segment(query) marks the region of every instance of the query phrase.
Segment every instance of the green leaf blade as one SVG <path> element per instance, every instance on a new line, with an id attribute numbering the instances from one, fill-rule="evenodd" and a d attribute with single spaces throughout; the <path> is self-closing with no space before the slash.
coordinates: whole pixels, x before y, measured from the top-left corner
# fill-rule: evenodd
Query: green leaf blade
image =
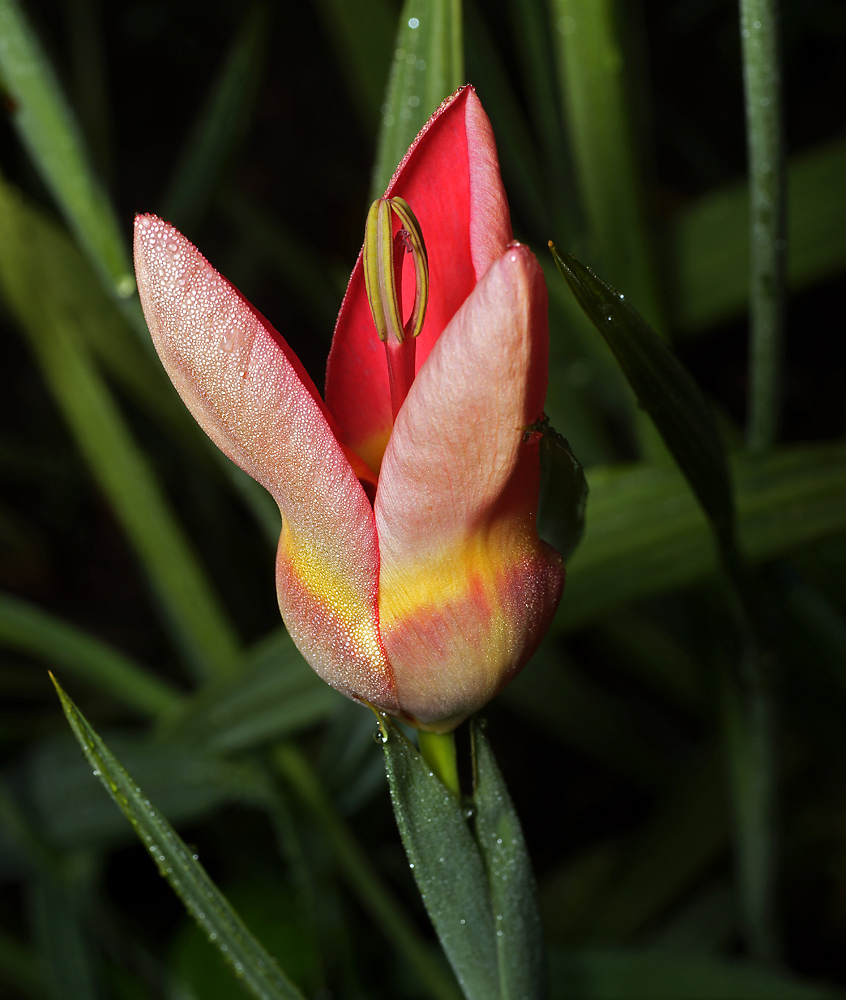
<path id="1" fill-rule="evenodd" d="M 180 693 L 165 681 L 157 678 L 107 643 L 65 622 L 34 605 L 7 594 L 0 593 L 0 645 L 21 650 L 38 657 L 53 667 L 60 666 L 92 684 L 143 716 L 159 716 L 174 708 L 180 699 Z"/>
<path id="2" fill-rule="evenodd" d="M 173 509 L 90 350 L 90 328 L 101 322 L 97 309 L 112 308 L 97 288 L 98 298 L 90 294 L 91 271 L 65 233 L 0 180 L 0 289 L 31 346 L 47 386 L 95 480 L 110 503 L 160 599 L 162 609 L 188 661 L 200 676 L 233 669 L 237 662 L 239 639 Z M 50 276 L 50 295 L 43 294 L 45 271 Z"/>
<path id="3" fill-rule="evenodd" d="M 635 122 L 632 110 L 632 89 L 637 86 L 637 76 L 629 65 L 627 47 L 632 46 L 632 34 L 622 16 L 626 7 L 611 0 L 552 0 L 550 16 L 562 102 L 577 182 L 587 220 L 591 246 L 603 269 L 619 287 L 624 287 L 652 323 L 658 322 L 661 310 L 647 216 L 638 135 L 644 124 Z"/>
<path id="4" fill-rule="evenodd" d="M 571 629 L 596 620 L 621 605 L 673 589 L 694 585 L 715 576 L 718 564 L 707 521 L 680 473 L 670 465 L 643 463 L 626 467 L 597 467 L 590 469 L 591 511 L 583 541 L 569 563 L 566 593 L 554 625 Z M 835 443 L 778 450 L 770 455 L 753 458 L 738 456 L 731 464 L 737 491 L 737 525 L 740 547 L 751 564 L 759 563 L 846 532 L 846 448 Z"/>
<path id="5" fill-rule="evenodd" d="M 0 75 L 16 106 L 13 122 L 36 167 L 85 251 L 94 264 L 112 296 L 123 301 L 134 293 L 135 281 L 126 243 L 109 200 L 92 170 L 77 124 L 61 90 L 50 63 L 19 5 L 12 0 L 0 0 Z"/>
<path id="6" fill-rule="evenodd" d="M 734 508 L 726 455 L 713 417 L 698 386 L 672 352 L 624 298 L 571 255 L 560 252 L 551 245 L 556 264 L 582 307 L 613 353 L 642 406 L 649 414 L 713 524 L 722 545 L 732 546 Z"/>
<path id="7" fill-rule="evenodd" d="M 543 420 L 538 428 L 543 434 L 540 444 L 541 484 L 538 515 L 539 534 L 558 551 L 565 563 L 581 541 L 584 531 L 588 486 L 582 466 L 573 453 L 568 441 L 551 426 L 548 420 Z"/>
<path id="8" fill-rule="evenodd" d="M 546 972 L 542 929 L 533 873 L 520 822 L 484 731 L 484 721 L 476 719 L 472 725 L 474 768 L 474 820 L 476 836 L 486 868 L 494 914 L 502 997 L 511 1000 L 537 1000 L 547 996 Z"/>
<path id="9" fill-rule="evenodd" d="M 476 843 L 468 828 L 462 806 L 430 771 L 420 755 L 392 723 L 383 719 L 380 723 L 387 771 L 395 815 L 405 849 L 424 903 L 449 961 L 468 1000 L 489 1000 L 501 996 L 494 928 L 495 923 L 487 888 L 486 870 Z"/>
<path id="10" fill-rule="evenodd" d="M 464 83 L 461 0 L 405 0 L 399 20 L 394 55 L 382 112 L 382 117 L 371 197 L 375 199 L 381 196 L 407 150 L 419 131 L 444 100 Z"/>
<path id="11" fill-rule="evenodd" d="M 254 5 L 248 12 L 212 84 L 204 106 L 182 149 L 180 158 L 170 178 L 160 214 L 186 232 L 191 231 L 208 207 L 217 181 L 229 156 L 243 135 L 246 122 L 250 121 L 264 63 L 268 38 L 268 8 Z"/>
<path id="12" fill-rule="evenodd" d="M 54 679 L 54 683 L 70 726 L 88 761 L 121 810 L 133 826 L 164 876 L 191 914 L 225 958 L 245 987 L 259 1000 L 303 1000 L 302 995 L 277 967 L 273 959 L 255 939 L 177 833 L 155 808 Z"/>

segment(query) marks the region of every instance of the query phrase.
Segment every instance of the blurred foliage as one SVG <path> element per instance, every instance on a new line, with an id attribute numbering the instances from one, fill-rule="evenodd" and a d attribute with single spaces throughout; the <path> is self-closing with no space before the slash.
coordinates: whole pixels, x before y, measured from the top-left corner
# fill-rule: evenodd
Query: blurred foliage
<path id="1" fill-rule="evenodd" d="M 152 353 L 126 271 L 133 212 L 165 212 L 287 337 L 320 385 L 334 317 L 360 243 L 385 116 L 412 135 L 439 99 L 410 45 L 409 17 L 432 10 L 441 28 L 426 35 L 426 57 L 450 79 L 463 62 L 493 122 L 516 232 L 549 267 L 551 349 L 548 415 L 584 465 L 590 489 L 584 540 L 570 562 L 562 610 L 535 660 L 488 710 L 489 732 L 534 857 L 553 972 L 553 998 L 820 998 L 846 994 L 846 803 L 841 776 L 846 759 L 846 472 L 842 301 L 846 271 L 846 146 L 839 96 L 846 90 L 846 11 L 837 0 L 783 2 L 785 108 L 790 196 L 786 373 L 782 439 L 774 451 L 753 459 L 740 452 L 746 397 L 747 212 L 743 102 L 736 7 L 707 0 L 640 3 L 510 0 L 501 4 L 330 0 L 295 5 L 95 0 L 0 1 L 0 321 L 3 327 L 0 562 L 0 994 L 14 998 L 216 998 L 237 989 L 216 952 L 202 939 L 74 745 L 46 671 L 50 668 L 300 989 L 311 997 L 455 996 L 398 842 L 371 715 L 327 689 L 303 663 L 280 626 L 273 588 L 274 508 L 217 456 L 183 411 Z M 777 753 L 753 762 L 777 788 L 771 827 L 755 832 L 775 861 L 770 884 L 778 954 L 767 967 L 753 960 L 735 870 L 739 842 L 730 789 L 743 745 L 726 737 L 724 680 L 741 658 L 742 640 L 706 520 L 684 479 L 652 436 L 618 368 L 546 255 L 550 238 L 622 292 L 667 338 L 709 400 L 730 455 L 739 546 L 750 564 L 774 652 L 768 678 Z"/>

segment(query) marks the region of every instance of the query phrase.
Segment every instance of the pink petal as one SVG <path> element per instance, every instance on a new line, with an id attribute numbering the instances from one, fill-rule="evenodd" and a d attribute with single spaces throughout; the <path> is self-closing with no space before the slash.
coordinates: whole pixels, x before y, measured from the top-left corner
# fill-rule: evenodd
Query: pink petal
<path id="1" fill-rule="evenodd" d="M 491 264 L 503 253 L 511 237 L 511 225 L 491 125 L 472 87 L 465 87 L 445 102 L 419 134 L 390 183 L 385 195 L 399 195 L 408 202 L 421 225 L 428 252 L 430 275 L 430 293 L 426 321 L 416 346 L 418 371 L 447 323 Z M 360 256 L 352 275 L 336 327 L 327 369 L 326 403 L 342 429 L 344 443 L 358 453 L 377 471 L 392 424 L 384 350 L 376 335 L 365 294 Z M 407 258 L 403 283 L 405 316 L 410 313 L 413 296 L 413 271 Z"/>
<path id="2" fill-rule="evenodd" d="M 560 558 L 537 538 L 536 515 L 539 479 L 538 439 L 523 430 L 540 417 L 546 391 L 548 352 L 546 290 L 540 266 L 527 248 L 514 244 L 489 269 L 435 345 L 401 409 L 382 464 L 375 506 L 381 561 L 379 599 L 382 639 L 394 669 L 402 711 L 426 725 L 448 729 L 493 696 L 526 662 L 552 618 L 564 580 Z"/>
<path id="3" fill-rule="evenodd" d="M 277 566 L 279 605 L 293 639 L 315 670 L 340 691 L 392 709 L 396 704 L 393 677 L 379 639 L 376 603 L 379 558 L 373 513 L 366 496 L 330 425 L 318 392 L 286 342 L 228 281 L 212 268 L 195 247 L 173 227 L 154 216 L 138 216 L 135 228 L 135 258 L 139 293 L 153 341 L 168 375 L 197 421 L 219 448 L 270 492 L 278 504 L 283 520 Z"/>

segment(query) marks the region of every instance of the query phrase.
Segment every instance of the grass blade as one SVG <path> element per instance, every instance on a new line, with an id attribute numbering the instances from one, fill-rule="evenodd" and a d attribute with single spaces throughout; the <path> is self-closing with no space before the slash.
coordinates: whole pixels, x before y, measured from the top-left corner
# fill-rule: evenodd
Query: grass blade
<path id="1" fill-rule="evenodd" d="M 395 31 L 393 21 L 397 7 L 388 0 L 317 0 L 316 4 L 345 75 L 346 89 L 361 121 L 372 135 L 378 128 L 379 108 L 385 94 L 385 82 L 390 63 Z"/>
<path id="2" fill-rule="evenodd" d="M 559 627 L 577 627 L 601 617 L 621 605 L 676 588 L 686 587 L 717 576 L 718 562 L 707 523 L 681 474 L 671 466 L 643 463 L 629 467 L 598 467 L 588 470 L 591 498 L 584 539 L 570 560 L 566 594 L 554 623 Z M 755 459 L 738 456 L 731 465 L 735 483 L 739 541 L 749 563 L 763 562 L 846 531 L 846 448 L 838 444 L 785 449 Z"/>
<path id="3" fill-rule="evenodd" d="M 233 42 L 205 104 L 184 145 L 165 194 L 160 214 L 183 231 L 190 232 L 207 208 L 216 182 L 227 158 L 241 137 L 249 119 L 263 69 L 268 32 L 268 9 L 263 6 L 252 6 Z"/>
<path id="4" fill-rule="evenodd" d="M 9 595 L 0 594 L 0 644 L 36 656 L 54 669 L 60 668 L 90 684 L 143 716 L 160 716 L 174 708 L 180 698 L 179 692 L 169 684 L 151 674 L 115 648 L 33 605 Z"/>
<path id="5" fill-rule="evenodd" d="M 106 746 L 59 685 L 54 681 L 63 709 L 73 732 L 94 772 L 134 828 L 163 875 L 210 940 L 220 951 L 244 987 L 261 1000 L 303 1000 L 303 996 L 278 968 L 274 960 L 255 939 L 188 848 Z"/>
<path id="6" fill-rule="evenodd" d="M 646 219 L 641 169 L 629 103 L 632 80 L 626 66 L 623 26 L 619 14 L 623 7 L 612 0 L 553 0 L 551 12 L 562 98 L 579 189 L 587 217 L 590 242 L 599 268 L 636 303 L 639 310 L 654 324 L 661 320 L 652 245 Z"/>
<path id="7" fill-rule="evenodd" d="M 725 452 L 713 417 L 701 392 L 691 376 L 665 343 L 657 336 L 627 300 L 569 254 L 561 253 L 550 243 L 555 262 L 577 300 L 613 353 L 640 403 L 653 421 L 713 525 L 716 536 L 728 559 L 734 551 L 734 508 Z"/>
<path id="8" fill-rule="evenodd" d="M 5 89 L 14 107 L 13 122 L 36 167 L 80 244 L 91 260 L 110 294 L 121 301 L 134 295 L 135 282 L 126 242 L 106 194 L 92 171 L 77 124 L 60 88 L 49 61 L 18 3 L 13 0 L 0 0 L 0 71 Z M 140 319 L 140 308 L 133 310 Z"/>
<path id="9" fill-rule="evenodd" d="M 461 0 L 405 0 L 399 20 L 393 61 L 384 100 L 371 195 L 374 199 L 382 195 L 399 163 L 418 132 L 441 103 L 464 83 Z"/>
<path id="10" fill-rule="evenodd" d="M 487 1000 L 507 996 L 501 990 L 495 934 L 495 925 L 485 868 L 477 845 L 467 825 L 464 811 L 456 797 L 443 786 L 399 729 L 387 720 L 380 722 L 388 777 L 396 820 L 417 885 L 446 955 L 468 1000 Z"/>
<path id="11" fill-rule="evenodd" d="M 841 993 L 830 988 L 813 984 L 783 973 L 739 962 L 696 955 L 683 955 L 653 951 L 592 949 L 553 956 L 552 968 L 558 988 L 553 994 L 554 1000 L 639 1000 L 645 997 L 655 1000 L 736 1000 L 837 1000 Z"/>
<path id="12" fill-rule="evenodd" d="M 674 329 L 691 333 L 740 314 L 747 310 L 750 278 L 748 228 L 750 205 L 747 183 L 739 183 L 704 196 L 676 216 L 667 233 L 663 261 L 671 291 L 671 318 Z M 792 157 L 788 165 L 789 204 L 787 210 L 787 226 L 790 236 L 790 249 L 786 274 L 791 290 L 801 290 L 846 268 L 846 228 L 841 223 L 846 214 L 846 186 L 841 182 L 846 172 L 846 142 L 840 140 L 816 147 Z"/>
<path id="13" fill-rule="evenodd" d="M 36 938 L 48 996 L 53 1000 L 65 1000 L 69 997 L 79 1000 L 96 1000 L 100 992 L 96 989 L 92 955 L 82 918 L 80 902 L 72 884 L 39 878 L 32 884 L 30 903 Z"/>
<path id="14" fill-rule="evenodd" d="M 547 996 L 547 974 L 542 929 L 533 872 L 520 822 L 484 731 L 485 723 L 475 718 L 472 724 L 474 786 L 473 800 L 475 835 L 486 867 L 496 925 L 496 941 L 502 997 L 538 1000 Z"/>
<path id="15" fill-rule="evenodd" d="M 448 970 L 429 950 L 402 906 L 392 895 L 379 878 L 371 858 L 361 847 L 323 789 L 320 779 L 313 771 L 305 754 L 293 744 L 281 744 L 273 750 L 274 763 L 299 800 L 320 826 L 331 848 L 340 873 L 358 898 L 361 906 L 368 913 L 406 965 L 437 1000 L 457 1000 L 458 990 Z"/>
<path id="16" fill-rule="evenodd" d="M 91 470 L 92 475 L 109 500 L 161 600 L 162 608 L 191 664 L 202 674 L 228 670 L 234 666 L 238 650 L 237 638 L 189 542 L 175 518 L 157 480 L 137 446 L 116 403 L 86 347 L 86 330 L 99 321 L 88 301 L 77 296 L 79 266 L 75 249 L 61 231 L 21 202 L 11 190 L 0 185 L 0 286 L 30 343 L 52 395 Z M 44 295 L 45 280 L 50 282 L 50 295 Z"/>

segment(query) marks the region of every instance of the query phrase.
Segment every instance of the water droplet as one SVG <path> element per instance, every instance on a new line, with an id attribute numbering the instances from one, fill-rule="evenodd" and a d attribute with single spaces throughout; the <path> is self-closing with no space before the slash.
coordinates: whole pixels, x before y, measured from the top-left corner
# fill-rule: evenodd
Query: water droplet
<path id="1" fill-rule="evenodd" d="M 118 280 L 116 284 L 116 292 L 120 298 L 127 298 L 135 293 L 136 285 L 134 278 L 128 275 L 123 275 Z"/>
<path id="2" fill-rule="evenodd" d="M 415 17 L 411 17 L 408 22 L 408 27 L 411 29 L 417 29 L 419 26 L 419 19 Z"/>

